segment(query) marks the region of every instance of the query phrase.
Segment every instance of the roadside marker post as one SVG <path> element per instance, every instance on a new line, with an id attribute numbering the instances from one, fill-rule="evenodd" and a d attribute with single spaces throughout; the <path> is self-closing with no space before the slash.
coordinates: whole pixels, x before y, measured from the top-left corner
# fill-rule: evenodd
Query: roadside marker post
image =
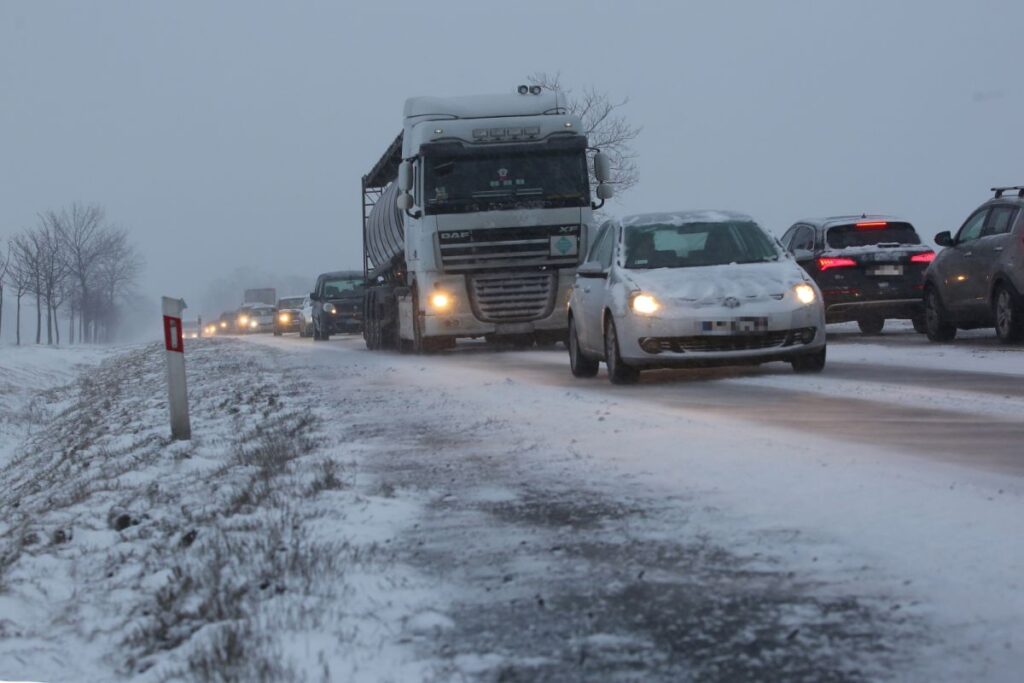
<path id="1" fill-rule="evenodd" d="M 169 397 L 169 403 L 172 438 L 176 440 L 190 440 L 191 434 L 188 406 L 184 357 L 182 315 L 186 305 L 183 299 L 163 297 L 162 302 L 163 321 Z"/>

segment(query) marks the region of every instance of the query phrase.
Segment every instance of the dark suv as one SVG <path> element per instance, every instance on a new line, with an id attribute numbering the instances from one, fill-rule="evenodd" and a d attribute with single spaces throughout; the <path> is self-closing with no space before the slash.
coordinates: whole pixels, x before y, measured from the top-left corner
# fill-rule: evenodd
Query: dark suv
<path id="1" fill-rule="evenodd" d="M 362 317 L 365 280 L 361 271 L 336 271 L 322 274 L 318 277 L 315 289 L 311 292 L 313 332 L 314 339 L 320 341 L 328 340 L 330 335 L 342 332 L 360 332 L 362 328 Z"/>
<path id="2" fill-rule="evenodd" d="M 910 319 L 918 332 L 925 332 L 922 298 L 924 274 L 936 253 L 922 243 L 913 226 L 906 220 L 885 216 L 863 214 L 859 216 L 842 216 L 798 221 L 782 236 L 782 243 L 821 288 L 828 323 L 856 321 L 864 334 L 879 334 L 882 330 L 886 319 Z"/>
<path id="3" fill-rule="evenodd" d="M 969 216 L 954 236 L 948 230 L 937 234 L 934 241 L 944 248 L 927 271 L 925 295 L 926 324 L 929 340 L 940 342 L 953 340 L 958 329 L 994 327 L 1000 340 L 1007 343 L 1024 339 L 1024 201 L 1024 186 L 992 188 L 994 197 L 985 202 Z"/>

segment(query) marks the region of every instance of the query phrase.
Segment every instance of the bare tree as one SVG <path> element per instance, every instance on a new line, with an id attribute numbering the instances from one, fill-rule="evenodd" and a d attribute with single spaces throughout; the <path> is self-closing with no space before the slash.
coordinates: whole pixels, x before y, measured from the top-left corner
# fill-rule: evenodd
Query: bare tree
<path id="1" fill-rule="evenodd" d="M 16 344 L 21 345 L 21 301 L 25 294 L 33 293 L 38 279 L 38 256 L 31 233 L 25 232 L 10 239 L 8 243 L 11 260 L 9 276 L 15 291 L 16 303 Z M 38 325 L 37 327 L 37 342 L 38 340 Z"/>
<path id="2" fill-rule="evenodd" d="M 0 339 L 2 339 L 3 306 L 4 302 L 4 290 L 5 284 L 8 280 L 12 257 L 9 246 L 6 251 L 0 255 Z"/>
<path id="3" fill-rule="evenodd" d="M 127 232 L 122 229 L 107 229 L 104 234 L 102 255 L 97 264 L 96 274 L 93 292 L 98 304 L 96 313 L 100 327 L 98 333 L 103 341 L 112 341 L 114 331 L 119 321 L 120 305 L 126 297 L 130 297 L 143 265 L 142 257 L 128 238 Z"/>
<path id="4" fill-rule="evenodd" d="M 62 234 L 60 217 L 51 211 L 40 215 L 39 224 L 35 230 L 39 252 L 39 275 L 42 299 L 45 305 L 47 344 L 59 343 L 59 327 L 57 323 L 58 310 L 60 306 L 65 283 L 70 273 L 69 261 L 66 254 L 66 249 Z"/>
<path id="5" fill-rule="evenodd" d="M 568 112 L 580 118 L 590 147 L 603 151 L 610 159 L 612 170 L 612 184 L 620 195 L 636 185 L 639 179 L 636 162 L 637 156 L 632 144 L 643 129 L 631 124 L 621 110 L 629 103 L 628 97 L 618 101 L 591 85 L 586 86 L 578 93 L 562 85 L 560 73 L 539 72 L 527 77 L 530 83 L 561 94 L 565 99 Z M 588 155 L 591 185 L 596 187 L 596 180 L 593 176 L 592 151 Z"/>

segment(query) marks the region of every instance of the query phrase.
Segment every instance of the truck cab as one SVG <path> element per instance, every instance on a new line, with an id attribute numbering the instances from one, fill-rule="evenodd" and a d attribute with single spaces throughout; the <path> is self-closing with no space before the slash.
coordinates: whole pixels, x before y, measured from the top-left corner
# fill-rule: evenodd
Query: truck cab
<path id="1" fill-rule="evenodd" d="M 546 343 L 565 339 L 567 331 L 566 305 L 580 258 L 586 250 L 586 228 L 593 220 L 587 141 L 579 119 L 568 114 L 559 94 L 521 87 L 518 94 L 451 98 L 420 97 L 406 100 L 403 131 L 364 180 L 364 257 L 368 279 L 366 339 L 371 348 L 394 346 L 420 351 L 446 348 L 461 336 Z M 600 184 L 597 197 L 611 197 L 610 187 Z M 599 182 L 608 175 L 603 167 Z"/>

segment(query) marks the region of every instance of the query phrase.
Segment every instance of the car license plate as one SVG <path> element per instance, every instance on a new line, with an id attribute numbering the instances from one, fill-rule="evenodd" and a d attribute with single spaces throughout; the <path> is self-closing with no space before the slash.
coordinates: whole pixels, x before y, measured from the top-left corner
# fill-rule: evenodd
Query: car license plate
<path id="1" fill-rule="evenodd" d="M 741 317 L 730 320 L 706 321 L 701 321 L 701 332 L 710 333 L 727 334 L 757 332 L 766 331 L 768 327 L 768 317 Z"/>
<path id="2" fill-rule="evenodd" d="M 903 266 L 899 265 L 879 265 L 867 270 L 869 275 L 884 276 L 897 276 L 903 274 Z"/>

